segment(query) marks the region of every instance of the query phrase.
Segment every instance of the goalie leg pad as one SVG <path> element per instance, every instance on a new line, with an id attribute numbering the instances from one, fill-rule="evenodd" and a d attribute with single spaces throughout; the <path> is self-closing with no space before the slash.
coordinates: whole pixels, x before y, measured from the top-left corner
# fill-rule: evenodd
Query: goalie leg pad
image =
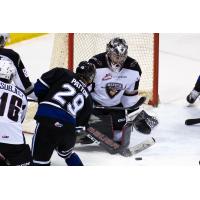
<path id="1" fill-rule="evenodd" d="M 122 131 L 122 133 L 121 146 L 126 147 L 128 147 L 130 143 L 130 139 L 132 130 L 132 123 L 126 123 L 123 128 Z"/>
<path id="2" fill-rule="evenodd" d="M 94 128 L 100 131 L 111 139 L 113 139 L 114 133 L 113 133 L 112 116 L 110 115 L 91 115 L 89 122 L 89 126 Z"/>

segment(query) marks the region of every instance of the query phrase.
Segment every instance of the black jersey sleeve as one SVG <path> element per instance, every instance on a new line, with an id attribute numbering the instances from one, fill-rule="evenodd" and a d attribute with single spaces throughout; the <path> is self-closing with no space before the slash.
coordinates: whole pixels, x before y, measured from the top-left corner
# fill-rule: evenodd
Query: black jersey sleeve
<path id="1" fill-rule="evenodd" d="M 39 102 L 42 101 L 47 94 L 52 85 L 56 84 L 62 77 L 64 75 L 66 76 L 68 74 L 66 69 L 62 68 L 54 68 L 43 74 L 42 75 L 40 79 L 38 79 L 34 86 L 34 91 L 37 97 Z"/>
<path id="2" fill-rule="evenodd" d="M 101 53 L 96 55 L 89 59 L 89 62 L 95 65 L 96 68 L 101 68 L 108 67 L 106 57 L 106 53 L 104 52 L 105 53 Z"/>
<path id="3" fill-rule="evenodd" d="M 130 69 L 131 70 L 138 71 L 140 76 L 142 75 L 142 71 L 140 66 L 138 62 L 134 59 L 128 56 L 123 66 L 123 68 Z"/>
<path id="4" fill-rule="evenodd" d="M 13 50 L 11 49 L 4 48 L 0 48 L 0 58 L 3 59 L 7 59 L 11 60 L 16 68 L 16 75 L 13 79 L 14 83 L 20 88 L 25 91 L 26 95 L 29 95 L 33 90 L 33 84 L 31 82 L 26 69 L 21 59 L 19 54 Z"/>
<path id="5" fill-rule="evenodd" d="M 54 68 L 50 70 L 42 75 L 40 79 L 42 80 L 44 84 L 46 84 L 47 87 L 49 87 L 57 82 L 62 77 L 65 72 L 66 74 L 66 69 L 62 68 Z"/>

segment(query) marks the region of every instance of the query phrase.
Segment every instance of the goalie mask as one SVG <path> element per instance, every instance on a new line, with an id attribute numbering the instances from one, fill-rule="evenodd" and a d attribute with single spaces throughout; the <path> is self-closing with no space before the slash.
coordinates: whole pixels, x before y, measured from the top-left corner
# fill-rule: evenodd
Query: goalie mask
<path id="1" fill-rule="evenodd" d="M 6 43 L 9 39 L 10 38 L 10 34 L 8 33 L 0 33 L 0 47 L 4 47 Z"/>
<path id="2" fill-rule="evenodd" d="M 113 68 L 117 68 L 115 67 L 121 68 L 127 57 L 128 53 L 128 46 L 125 40 L 121 38 L 117 37 L 118 38 L 113 38 L 107 45 L 106 51 L 109 58 L 111 62 L 111 67 Z"/>
<path id="3" fill-rule="evenodd" d="M 92 83 L 96 74 L 96 69 L 94 65 L 93 64 L 86 61 L 82 61 L 82 63 L 81 61 L 76 69 L 76 73 L 78 76 L 84 83 L 88 84 Z"/>
<path id="4" fill-rule="evenodd" d="M 12 62 L 10 61 L 4 60 L 0 60 L 0 79 L 3 79 L 10 83 L 15 75 L 16 71 L 16 70 Z"/>

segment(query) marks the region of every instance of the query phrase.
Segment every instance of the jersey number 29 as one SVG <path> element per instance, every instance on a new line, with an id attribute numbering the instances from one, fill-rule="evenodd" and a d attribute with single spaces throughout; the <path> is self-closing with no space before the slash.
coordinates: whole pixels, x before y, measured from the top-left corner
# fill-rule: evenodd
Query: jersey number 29
<path id="1" fill-rule="evenodd" d="M 59 103 L 63 106 L 65 105 L 67 101 L 66 100 L 64 97 L 74 97 L 71 102 L 67 104 L 67 108 L 68 112 L 72 114 L 74 116 L 76 116 L 76 114 L 79 110 L 83 108 L 84 104 L 84 99 L 83 94 L 79 93 L 77 95 L 76 90 L 72 85 L 66 83 L 61 87 L 64 88 L 66 91 L 59 92 L 54 95 L 53 98 L 53 99 Z"/>

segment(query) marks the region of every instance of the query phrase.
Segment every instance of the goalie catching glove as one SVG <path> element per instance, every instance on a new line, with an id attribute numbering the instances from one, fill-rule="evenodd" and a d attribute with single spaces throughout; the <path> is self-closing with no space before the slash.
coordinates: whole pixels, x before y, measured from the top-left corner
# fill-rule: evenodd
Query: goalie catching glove
<path id="1" fill-rule="evenodd" d="M 144 134 L 150 134 L 152 129 L 158 124 L 158 119 L 157 121 L 156 117 L 151 116 L 147 114 L 143 109 L 135 118 L 132 122 L 135 129 L 140 132 Z"/>

